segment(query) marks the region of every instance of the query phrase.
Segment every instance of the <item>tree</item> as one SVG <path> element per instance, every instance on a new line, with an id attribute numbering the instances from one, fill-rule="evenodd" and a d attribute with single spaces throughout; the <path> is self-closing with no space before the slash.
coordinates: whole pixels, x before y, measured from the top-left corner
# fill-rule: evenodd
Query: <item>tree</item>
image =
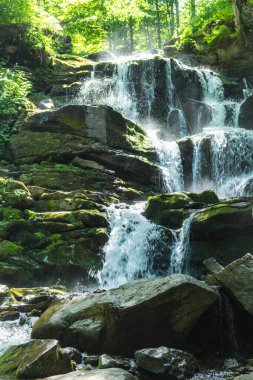
<path id="1" fill-rule="evenodd" d="M 246 3 L 246 0 L 232 0 L 234 15 L 235 24 L 238 35 L 239 40 L 246 46 L 248 46 L 248 41 L 247 36 L 246 27 L 244 23 L 243 16 L 243 7 Z"/>

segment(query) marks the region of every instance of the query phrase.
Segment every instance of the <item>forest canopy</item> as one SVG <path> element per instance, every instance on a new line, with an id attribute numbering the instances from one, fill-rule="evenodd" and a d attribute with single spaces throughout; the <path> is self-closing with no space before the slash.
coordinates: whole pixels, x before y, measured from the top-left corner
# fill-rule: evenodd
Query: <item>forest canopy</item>
<path id="1" fill-rule="evenodd" d="M 13 24 L 23 25 L 29 42 L 35 47 L 46 49 L 52 54 L 58 50 L 59 39 L 68 36 L 72 39 L 71 49 L 72 53 L 86 54 L 103 49 L 109 49 L 115 52 L 131 52 L 135 50 L 147 50 L 161 47 L 172 42 L 180 48 L 195 52 L 203 50 L 216 48 L 220 41 L 230 41 L 239 37 L 245 42 L 245 36 L 252 25 L 252 12 L 253 0 L 245 0 L 17 0 L 13 1 L 5 0 L 0 0 L 1 13 L 0 18 L 0 27 Z"/>

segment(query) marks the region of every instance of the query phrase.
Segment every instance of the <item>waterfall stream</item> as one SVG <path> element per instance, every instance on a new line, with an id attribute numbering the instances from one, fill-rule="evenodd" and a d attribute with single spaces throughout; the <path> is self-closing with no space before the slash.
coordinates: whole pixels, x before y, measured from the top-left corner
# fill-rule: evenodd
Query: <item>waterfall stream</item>
<path id="1" fill-rule="evenodd" d="M 187 190 L 197 192 L 213 188 L 221 199 L 250 193 L 253 188 L 253 132 L 240 129 L 238 121 L 241 104 L 252 92 L 244 81 L 243 96 L 238 100 L 228 99 L 225 95 L 224 87 L 222 81 L 217 73 L 208 69 L 190 67 L 175 59 L 162 59 L 158 57 L 126 57 L 110 63 L 113 73 L 109 75 L 95 69 L 91 74 L 91 78 L 83 82 L 78 99 L 79 104 L 106 104 L 144 127 L 152 140 L 158 154 L 159 162 L 163 175 L 163 192 L 185 191 L 182 158 L 177 139 L 190 135 L 193 146 L 192 173 L 192 184 Z M 103 269 L 100 274 L 101 287 L 110 288 L 143 277 L 149 277 L 157 274 L 152 270 L 155 242 L 161 239 L 161 230 L 155 225 L 149 222 L 142 214 L 145 208 L 145 202 L 132 205 L 111 206 L 108 211 L 110 218 L 111 232 L 109 241 L 105 248 L 105 260 Z M 195 214 L 194 209 L 179 230 L 170 230 L 171 238 L 169 242 L 167 273 L 180 273 L 187 271 L 187 259 L 190 253 L 190 227 Z M 182 92 L 182 83 L 185 88 Z"/>

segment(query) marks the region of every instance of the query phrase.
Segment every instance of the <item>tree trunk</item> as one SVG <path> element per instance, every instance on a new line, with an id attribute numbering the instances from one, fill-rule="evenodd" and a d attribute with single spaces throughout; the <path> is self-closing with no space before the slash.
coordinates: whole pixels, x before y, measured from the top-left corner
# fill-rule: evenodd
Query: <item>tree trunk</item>
<path id="1" fill-rule="evenodd" d="M 158 42 L 158 46 L 160 49 L 162 44 L 161 37 L 161 25 L 160 14 L 159 1 L 157 0 L 155 2 L 156 11 L 157 27 L 157 36 Z"/>
<path id="2" fill-rule="evenodd" d="M 246 28 L 243 19 L 243 14 L 242 16 L 243 8 L 243 4 L 246 2 L 243 0 L 232 0 L 233 6 L 234 16 L 235 24 L 238 35 L 240 42 L 244 44 L 246 46 L 248 46 L 247 36 L 246 33 Z"/>
<path id="3" fill-rule="evenodd" d="M 176 21 L 177 33 L 178 31 L 178 30 L 180 26 L 180 20 L 179 5 L 179 1 L 177 0 L 175 0 L 176 16 Z"/>
<path id="4" fill-rule="evenodd" d="M 130 17 L 129 22 L 129 33 L 130 43 L 129 48 L 130 46 L 130 52 L 133 52 L 134 50 L 134 24 L 133 17 Z"/>
<path id="5" fill-rule="evenodd" d="M 174 4 L 174 0 L 171 0 L 171 24 L 170 22 L 171 28 L 171 37 L 173 37 L 175 30 L 175 19 Z"/>
<path id="6" fill-rule="evenodd" d="M 194 18 L 196 15 L 196 1 L 194 0 L 190 0 L 190 8 L 191 18 Z"/>

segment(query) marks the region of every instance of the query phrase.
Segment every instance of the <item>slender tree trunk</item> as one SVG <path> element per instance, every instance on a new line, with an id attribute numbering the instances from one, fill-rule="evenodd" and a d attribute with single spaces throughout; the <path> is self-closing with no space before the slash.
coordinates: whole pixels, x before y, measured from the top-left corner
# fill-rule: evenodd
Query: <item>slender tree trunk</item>
<path id="1" fill-rule="evenodd" d="M 155 3 L 156 11 L 157 27 L 157 36 L 158 42 L 158 46 L 160 49 L 162 44 L 161 37 L 161 24 L 160 15 L 159 0 L 156 0 Z"/>
<path id="2" fill-rule="evenodd" d="M 179 5 L 179 1 L 177 0 L 173 0 L 175 1 L 176 15 L 176 23 L 177 33 L 178 31 L 178 30 L 180 26 L 180 20 Z"/>
<path id="3" fill-rule="evenodd" d="M 130 52 L 133 52 L 134 50 L 134 24 L 133 17 L 130 17 L 129 22 L 129 30 L 130 46 Z"/>
<path id="4" fill-rule="evenodd" d="M 171 26 L 171 37 L 173 37 L 175 30 L 175 19 L 174 4 L 174 0 L 171 0 L 171 24 L 170 22 Z"/>
<path id="5" fill-rule="evenodd" d="M 194 18 L 196 15 L 196 1 L 194 0 L 190 0 L 190 8 L 191 18 Z"/>
<path id="6" fill-rule="evenodd" d="M 248 43 L 246 33 L 246 28 L 243 19 L 242 10 L 243 12 L 243 3 L 245 3 L 245 1 L 241 0 L 232 0 L 233 6 L 234 16 L 235 24 L 239 39 L 245 46 L 248 46 Z"/>

